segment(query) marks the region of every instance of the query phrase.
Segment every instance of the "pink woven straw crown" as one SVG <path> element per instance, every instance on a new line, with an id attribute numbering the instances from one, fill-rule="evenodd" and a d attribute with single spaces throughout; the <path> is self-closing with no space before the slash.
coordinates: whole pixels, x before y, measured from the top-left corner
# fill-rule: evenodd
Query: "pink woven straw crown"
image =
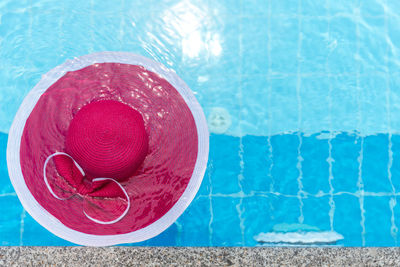
<path id="1" fill-rule="evenodd" d="M 67 133 L 65 147 L 68 154 L 80 165 L 87 175 L 94 177 L 111 177 L 117 180 L 123 180 L 131 176 L 143 161 L 148 151 L 148 139 L 141 114 L 126 104 L 112 100 L 103 100 L 86 105 L 77 113 L 71 122 Z"/>

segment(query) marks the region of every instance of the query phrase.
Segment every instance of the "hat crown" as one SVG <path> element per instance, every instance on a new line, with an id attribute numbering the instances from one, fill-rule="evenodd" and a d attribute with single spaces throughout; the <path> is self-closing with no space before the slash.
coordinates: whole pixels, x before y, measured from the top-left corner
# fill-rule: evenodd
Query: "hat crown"
<path id="1" fill-rule="evenodd" d="M 148 138 L 142 116 L 139 112 L 126 104 L 112 100 L 104 100 L 87 104 L 78 111 L 72 120 L 67 133 L 65 146 L 67 151 L 89 176 L 96 177 L 109 177 L 119 180 L 123 180 L 133 175 L 144 160 L 148 151 Z"/>

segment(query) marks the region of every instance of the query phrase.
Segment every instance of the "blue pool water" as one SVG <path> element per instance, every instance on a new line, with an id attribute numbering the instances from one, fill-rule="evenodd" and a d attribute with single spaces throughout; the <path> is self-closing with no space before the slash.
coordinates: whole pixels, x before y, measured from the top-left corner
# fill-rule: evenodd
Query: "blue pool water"
<path id="1" fill-rule="evenodd" d="M 128 51 L 152 58 L 175 70 L 195 93 L 206 114 L 211 131 L 209 164 L 202 186 L 194 201 L 176 223 L 161 235 L 138 245 L 219 246 L 287 245 L 289 240 L 310 245 L 369 246 L 397 246 L 400 226 L 400 84 L 400 3 L 396 0 L 327 0 L 323 1 L 303 0 L 246 0 L 200 1 L 178 0 L 160 1 L 49 1 L 19 1 L 5 0 L 0 3 L 0 208 L 0 245 L 71 245 L 46 231 L 24 211 L 9 181 L 5 158 L 8 131 L 16 112 L 24 97 L 47 71 L 68 59 L 98 51 Z M 313 242 L 310 238 L 310 233 L 318 236 Z"/>

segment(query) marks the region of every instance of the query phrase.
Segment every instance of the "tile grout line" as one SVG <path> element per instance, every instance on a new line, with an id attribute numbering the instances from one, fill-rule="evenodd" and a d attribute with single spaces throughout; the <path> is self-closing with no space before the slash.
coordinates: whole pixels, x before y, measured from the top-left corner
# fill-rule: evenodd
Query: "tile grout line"
<path id="1" fill-rule="evenodd" d="M 268 198 L 270 195 L 281 196 L 291 198 L 298 198 L 298 195 L 284 194 L 284 193 L 269 191 L 252 191 L 248 194 L 244 195 L 239 192 L 237 193 L 226 194 L 222 193 L 218 193 L 206 195 L 198 195 L 199 198 L 219 197 L 242 198 L 247 198 L 257 196 L 264 197 Z M 394 194 L 391 192 L 374 192 L 364 191 L 363 194 L 364 196 L 379 197 L 400 197 L 400 192 Z M 354 192 L 340 191 L 336 191 L 338 192 L 332 194 L 333 196 L 348 195 L 355 196 L 353 197 L 359 198 L 361 195 L 360 191 Z M 309 193 L 303 191 L 303 195 L 306 197 L 314 197 L 318 198 L 327 196 L 331 196 L 329 192 L 321 192 L 317 194 L 313 194 Z"/>
<path id="2" fill-rule="evenodd" d="M 335 204 L 333 196 L 334 191 L 333 182 L 334 178 L 333 173 L 333 164 L 334 160 L 332 156 L 332 136 L 333 138 L 332 131 L 332 85 L 329 81 L 328 103 L 329 107 L 329 129 L 328 150 L 329 154 L 327 160 L 329 167 L 329 176 L 328 180 L 329 184 L 329 203 L 330 209 L 328 214 L 329 214 L 330 227 L 331 231 L 334 231 L 334 220 L 335 208 Z M 331 41 L 330 30 L 330 25 L 332 19 L 328 18 L 328 45 L 329 45 Z M 330 73 L 329 63 L 329 59 L 330 53 L 329 53 L 326 60 L 326 65 L 325 67 L 328 74 Z M 327 7 L 328 13 L 329 18 L 330 12 L 330 8 L 329 1 L 327 1 L 328 5 Z"/>
<path id="3" fill-rule="evenodd" d="M 19 245 L 22 246 L 23 244 L 24 229 L 25 225 L 26 212 L 23 206 L 21 204 L 22 210 L 20 217 L 20 224 L 19 241 Z M 32 11 L 33 1 L 31 0 L 29 0 L 29 6 L 30 4 L 29 13 L 29 26 L 28 30 L 29 40 L 31 44 L 32 46 L 33 44 L 32 31 L 33 19 L 33 15 Z M 12 192 L 14 193 L 5 194 L 3 195 L 16 196 L 17 196 L 16 192 Z M 32 62 L 31 54 L 29 54 L 29 57 Z"/>
<path id="4" fill-rule="evenodd" d="M 243 194 L 244 196 L 242 182 L 244 178 L 243 174 L 244 172 L 244 149 L 242 133 L 242 127 L 241 123 L 242 119 L 242 111 L 243 107 L 242 98 L 242 88 L 243 84 L 242 71 L 242 62 L 240 62 L 239 67 L 239 76 L 240 82 L 238 90 L 239 106 L 239 130 L 240 134 L 239 143 L 239 150 L 238 155 L 240 160 L 239 164 L 240 168 L 240 171 L 238 175 L 238 185 L 240 190 L 239 195 L 240 195 L 239 202 L 236 206 L 237 211 L 240 224 L 241 238 L 241 245 L 245 245 L 244 230 L 244 222 L 243 213 L 244 211 L 242 206 L 243 202 Z M 239 23 L 239 58 L 243 58 L 243 39 L 242 32 L 243 28 L 241 23 Z M 240 10 L 240 18 L 242 14 L 242 7 Z M 243 5 L 243 1 L 241 1 L 241 5 Z"/>
<path id="5" fill-rule="evenodd" d="M 268 159 L 269 159 L 268 177 L 269 177 L 271 183 L 270 184 L 270 191 L 275 191 L 274 186 L 275 188 L 275 182 L 274 178 L 272 174 L 273 164 L 274 166 L 273 157 L 273 149 L 271 141 L 271 136 L 272 128 L 271 130 L 272 114 L 270 109 L 271 105 L 271 89 L 272 91 L 271 82 L 271 77 L 270 77 L 272 65 L 271 62 L 271 27 L 270 25 L 271 21 L 270 16 L 271 18 L 271 4 L 272 3 L 268 2 L 267 19 L 267 62 L 267 69 L 268 67 L 267 74 L 267 83 L 268 93 L 267 97 L 268 115 L 268 132 L 267 143 L 269 155 Z"/>
<path id="6" fill-rule="evenodd" d="M 391 106 L 390 97 L 391 91 L 389 77 L 389 64 L 388 60 L 389 54 L 389 50 L 390 46 L 387 43 L 385 60 L 386 70 L 385 76 L 386 90 L 386 108 L 388 124 L 388 163 L 387 170 L 388 178 L 393 194 L 394 194 L 389 201 L 389 205 L 391 212 L 391 227 L 390 231 L 396 246 L 397 244 L 397 236 L 398 228 L 396 225 L 394 210 L 396 206 L 397 202 L 395 194 L 396 194 L 396 190 L 393 183 L 392 178 L 392 174 L 391 170 L 393 163 L 392 137 L 391 122 L 391 113 L 390 104 Z M 385 5 L 384 9 L 385 15 L 384 17 L 385 31 L 387 37 L 389 32 L 388 27 L 387 6 Z"/>
<path id="7" fill-rule="evenodd" d="M 125 24 L 125 19 L 124 15 L 121 16 L 120 29 L 119 35 L 120 45 L 120 50 L 123 51 L 124 29 L 123 31 Z M 125 0 L 122 0 L 121 7 L 122 9 L 121 14 L 124 14 L 125 8 L 125 4 L 126 6 Z"/>
<path id="8" fill-rule="evenodd" d="M 298 38 L 297 59 L 298 63 L 297 70 L 298 75 L 297 76 L 296 92 L 298 107 L 298 127 L 299 127 L 297 135 L 298 135 L 299 144 L 297 150 L 297 158 L 298 162 L 297 162 L 296 166 L 298 170 L 299 174 L 297 178 L 298 188 L 298 192 L 297 197 L 298 195 L 300 214 L 298 220 L 301 225 L 304 221 L 303 206 L 304 206 L 303 199 L 303 187 L 302 180 L 303 176 L 302 165 L 303 159 L 301 155 L 302 139 L 302 135 L 301 131 L 302 125 L 302 113 L 301 90 L 301 75 L 300 77 L 301 69 L 301 65 L 302 57 L 301 59 L 302 40 L 302 36 L 301 29 L 302 25 L 301 16 L 299 16 L 298 23 L 298 33 L 299 31 Z M 302 10 L 301 0 L 298 0 L 298 13 L 301 14 Z"/>
<path id="9" fill-rule="evenodd" d="M 26 212 L 24 208 L 22 208 L 22 211 L 20 219 L 20 233 L 19 242 L 19 246 L 22 246 L 23 244 L 23 239 L 24 227 L 24 223 L 26 216 Z"/>
<path id="10" fill-rule="evenodd" d="M 90 22 L 91 28 L 90 32 L 91 44 L 90 48 L 89 53 L 93 53 L 94 51 L 94 45 L 93 47 L 94 41 L 94 31 L 95 27 L 93 9 L 94 11 L 94 0 L 90 0 L 90 9 L 91 7 L 90 14 Z"/>
<path id="11" fill-rule="evenodd" d="M 359 203 L 360 207 L 361 217 L 360 225 L 362 229 L 361 235 L 362 241 L 362 246 L 365 246 L 366 243 L 365 238 L 366 229 L 365 228 L 365 220 L 364 197 L 365 194 L 364 189 L 364 183 L 362 177 L 362 168 L 364 152 L 363 148 L 364 144 L 364 138 L 362 135 L 358 137 L 361 139 L 360 144 L 360 150 L 358 160 L 359 165 L 358 170 L 358 175 L 357 186 L 359 194 Z M 362 113 L 361 100 L 360 75 L 360 63 L 357 59 L 356 74 L 356 80 L 357 98 L 358 114 L 359 120 L 357 129 L 361 129 L 362 121 L 363 120 Z M 357 20 L 356 23 L 356 56 L 359 60 L 360 46 L 360 25 L 359 27 L 360 13 L 357 8 L 355 15 Z"/>
<path id="12" fill-rule="evenodd" d="M 214 216 L 213 212 L 212 197 L 213 196 L 212 191 L 212 173 L 213 167 L 212 162 L 211 160 L 209 167 L 208 165 L 209 170 L 208 174 L 209 186 L 210 184 L 208 199 L 209 199 L 210 211 L 210 220 L 208 225 L 209 237 L 209 246 L 213 246 L 212 238 L 213 232 L 212 224 L 213 222 Z"/>

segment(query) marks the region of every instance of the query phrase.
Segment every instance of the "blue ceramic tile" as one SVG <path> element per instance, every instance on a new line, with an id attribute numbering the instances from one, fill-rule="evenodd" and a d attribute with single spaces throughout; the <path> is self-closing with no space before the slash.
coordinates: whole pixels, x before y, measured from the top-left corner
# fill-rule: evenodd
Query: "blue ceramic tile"
<path id="1" fill-rule="evenodd" d="M 329 10 L 330 14 L 333 15 L 345 15 L 349 16 L 353 15 L 356 11 L 360 9 L 362 1 L 360 0 L 346 1 L 348 0 L 328 0 Z"/>
<path id="2" fill-rule="evenodd" d="M 360 208 L 359 199 L 352 195 L 342 194 L 344 195 L 338 195 L 334 197 L 335 208 L 334 225 L 334 231 L 340 234 L 344 237 L 344 240 L 340 241 L 339 244 L 346 244 L 346 246 L 362 246 L 362 237 L 361 216 L 361 212 Z"/>
<path id="3" fill-rule="evenodd" d="M 391 137 L 392 147 L 392 154 L 393 152 L 392 159 L 392 165 L 390 169 L 390 170 L 392 177 L 391 177 L 393 185 L 396 191 L 400 191 L 400 136 L 398 135 L 394 135 Z"/>
<path id="4" fill-rule="evenodd" d="M 223 197 L 213 197 L 212 202 L 212 221 L 211 225 L 212 245 L 215 246 L 235 246 L 242 245 L 242 232 L 240 227 L 239 210 L 244 208 L 239 206 L 240 202 L 239 198 Z"/>
<path id="5" fill-rule="evenodd" d="M 220 194 L 230 194 L 240 192 L 238 177 L 240 173 L 240 163 L 238 150 L 239 146 L 239 138 L 221 135 L 215 135 L 210 141 L 210 148 L 209 161 L 212 166 L 212 170 L 210 170 L 212 176 L 211 179 L 212 183 L 211 185 L 213 194 L 219 193 Z"/>
<path id="6" fill-rule="evenodd" d="M 58 237 L 47 230 L 38 223 L 25 211 L 24 225 L 22 239 L 22 244 L 25 246 L 38 246 L 42 245 L 53 246 L 68 246 L 75 245 Z"/>
<path id="7" fill-rule="evenodd" d="M 380 134 L 373 136 L 369 136 L 364 139 L 363 153 L 362 172 L 362 177 L 364 185 L 364 190 L 371 192 L 392 192 L 392 188 L 388 179 L 388 140 L 387 135 Z"/>
<path id="8" fill-rule="evenodd" d="M 274 73 L 297 73 L 298 61 L 299 37 L 298 28 L 298 21 L 296 18 L 276 17 L 271 17 L 270 22 L 270 28 L 274 30 L 272 30 L 270 36 L 270 59 L 271 71 Z"/>
<path id="9" fill-rule="evenodd" d="M 21 215 L 23 210 L 21 204 L 16 196 L 0 196 L 0 206 L 2 207 L 2 211 L 0 214 L 0 244 L 6 246 L 11 245 L 15 246 L 16 245 L 20 245 L 21 225 Z"/>
<path id="10" fill-rule="evenodd" d="M 329 0 L 313 1 L 315 0 L 302 0 L 301 3 L 301 14 L 307 16 L 328 16 Z"/>
<path id="11" fill-rule="evenodd" d="M 303 199 L 303 208 L 304 224 L 311 226 L 316 227 L 322 231 L 330 231 L 330 218 L 329 214 L 333 208 L 329 204 L 329 197 L 327 196 L 319 197 L 315 197 L 311 196 Z"/>
<path id="12" fill-rule="evenodd" d="M 241 27 L 243 31 L 241 38 L 241 51 L 245 56 L 241 56 L 241 73 L 245 75 L 265 74 L 268 72 L 269 60 L 269 53 L 268 48 L 269 42 L 273 42 L 268 35 L 268 27 L 272 27 L 268 23 L 268 19 L 265 17 L 245 17 L 241 19 Z"/>
<path id="13" fill-rule="evenodd" d="M 364 1 L 360 1 L 360 8 L 361 16 L 365 17 L 372 16 L 381 16 L 385 14 L 385 11 L 384 11 L 386 3 L 376 0 L 362 0 Z M 395 3 L 397 1 L 386 1 L 389 6 L 391 2 Z"/>
<path id="14" fill-rule="evenodd" d="M 254 191 L 264 191 L 262 192 L 270 191 L 272 184 L 272 182 L 270 170 L 272 162 L 272 156 L 268 143 L 267 137 L 247 136 L 243 138 L 244 154 L 244 166 L 245 166 L 243 174 L 244 178 L 241 182 L 244 193 L 248 194 Z M 255 158 L 254 155 L 259 155 Z"/>
<path id="15" fill-rule="evenodd" d="M 299 188 L 298 182 L 297 180 L 299 176 L 299 170 L 297 169 L 298 157 L 298 148 L 299 140 L 297 135 L 277 135 L 271 137 L 271 141 L 273 149 L 273 158 L 272 177 L 274 181 L 274 187 L 277 192 L 284 194 L 297 195 Z"/>
<path id="16" fill-rule="evenodd" d="M 257 244 L 257 243 L 254 237 L 261 233 L 265 233 L 271 231 L 274 224 L 272 211 L 274 208 L 272 204 L 271 197 L 251 197 L 243 199 L 244 220 L 245 234 L 245 246 L 253 246 Z"/>
<path id="17" fill-rule="evenodd" d="M 389 115 L 387 105 L 386 78 L 382 75 L 371 74 L 366 77 L 360 81 L 360 86 L 363 92 L 360 96 L 362 105 L 361 103 L 362 126 L 368 133 L 372 133 L 388 132 L 389 128 Z"/>
<path id="18" fill-rule="evenodd" d="M 178 220 L 178 222 L 181 226 L 182 232 L 179 233 L 178 241 L 180 239 L 180 244 L 186 246 L 210 246 L 210 232 L 209 230 L 211 217 L 210 202 L 209 198 L 204 197 L 200 197 L 195 199 L 188 208 L 181 216 Z"/>
<path id="19" fill-rule="evenodd" d="M 301 51 L 300 51 L 302 60 L 301 65 L 301 71 L 304 73 L 320 73 L 326 71 L 326 62 L 329 55 L 331 51 L 330 46 L 330 41 L 325 33 L 328 31 L 328 20 L 325 18 L 303 18 L 301 26 L 302 34 Z"/>
<path id="20" fill-rule="evenodd" d="M 335 192 L 356 192 L 358 189 L 357 185 L 359 172 L 359 167 L 358 158 L 360 155 L 361 143 L 359 139 L 356 135 L 352 135 L 343 133 L 337 135 L 331 142 L 332 146 L 332 157 L 334 161 L 332 164 L 332 172 L 333 176 L 332 185 Z"/>
<path id="21" fill-rule="evenodd" d="M 302 179 L 303 189 L 304 191 L 312 194 L 316 194 L 321 191 L 324 192 L 329 192 L 330 188 L 329 183 L 329 165 L 327 161 L 329 156 L 329 152 L 328 143 L 326 139 L 325 140 L 317 139 L 315 135 L 307 137 L 303 136 L 302 139 L 301 155 L 303 159 L 302 164 L 302 171 L 303 175 Z"/>
<path id="22" fill-rule="evenodd" d="M 241 10 L 241 15 L 246 16 L 254 17 L 255 16 L 267 16 L 268 14 L 268 7 L 271 6 L 271 5 L 273 1 L 263 0 L 241 0 L 241 6 L 240 4 Z"/>
<path id="23" fill-rule="evenodd" d="M 296 197 L 288 197 L 280 195 L 276 196 L 277 195 L 270 195 L 269 198 L 271 207 L 270 210 L 271 214 L 270 216 L 271 222 L 268 222 L 268 226 L 273 224 L 273 226 L 285 223 L 288 224 L 295 224 L 299 223 L 299 219 L 301 214 L 300 211 L 300 200 Z M 274 229 L 270 229 L 271 232 Z"/>
<path id="24" fill-rule="evenodd" d="M 360 45 L 359 52 L 359 57 L 361 58 L 360 71 L 362 73 L 369 73 L 386 72 L 388 63 L 387 62 L 390 58 L 393 52 L 390 48 L 390 44 L 385 37 L 386 31 L 382 31 L 381 29 L 386 27 L 385 20 L 386 19 L 382 16 L 378 17 L 368 17 L 364 18 L 364 23 L 360 24 L 359 29 L 359 42 L 363 45 Z"/>
<path id="25" fill-rule="evenodd" d="M 364 200 L 365 218 L 365 246 L 391 246 L 395 245 L 395 241 L 391 234 L 391 222 L 390 201 L 391 197 L 370 197 L 366 196 Z"/>
<path id="26" fill-rule="evenodd" d="M 272 13 L 273 15 L 280 16 L 295 15 L 299 14 L 299 1 L 294 0 L 291 0 L 287 1 L 272 1 L 270 2 Z"/>
<path id="27" fill-rule="evenodd" d="M 9 178 L 6 159 L 6 151 L 7 145 L 8 135 L 0 132 L 0 194 L 13 193 L 14 191 Z"/>
<path id="28" fill-rule="evenodd" d="M 307 133 L 313 133 L 325 131 L 329 130 L 332 126 L 332 109 L 330 106 L 331 96 L 329 90 L 329 78 L 322 76 L 315 75 L 308 77 L 303 77 L 301 80 L 301 86 L 299 94 L 301 103 L 301 130 Z"/>

